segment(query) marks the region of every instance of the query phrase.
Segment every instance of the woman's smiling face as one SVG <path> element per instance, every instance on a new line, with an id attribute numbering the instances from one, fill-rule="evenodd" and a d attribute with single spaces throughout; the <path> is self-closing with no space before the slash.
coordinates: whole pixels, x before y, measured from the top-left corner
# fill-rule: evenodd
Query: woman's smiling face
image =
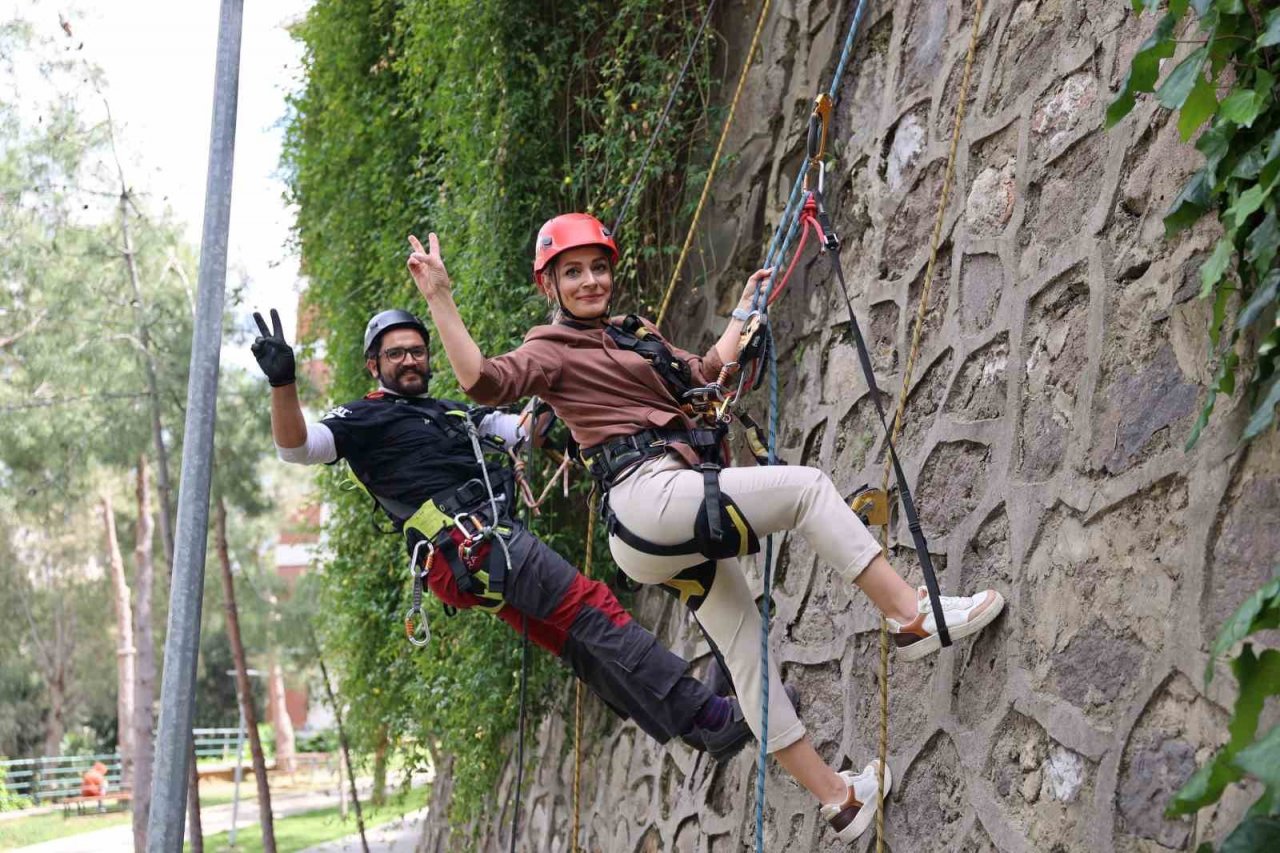
<path id="1" fill-rule="evenodd" d="M 603 248 L 594 245 L 565 250 L 556 260 L 555 286 L 558 291 L 561 305 L 573 316 L 584 319 L 595 319 L 606 315 L 612 291 L 612 269 L 608 255 Z"/>

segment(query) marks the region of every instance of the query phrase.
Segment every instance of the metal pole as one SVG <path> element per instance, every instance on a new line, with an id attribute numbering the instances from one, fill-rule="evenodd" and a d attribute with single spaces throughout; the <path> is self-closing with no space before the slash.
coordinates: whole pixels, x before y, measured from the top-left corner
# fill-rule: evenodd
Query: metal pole
<path id="1" fill-rule="evenodd" d="M 218 375 L 224 301 L 238 87 L 243 0 L 222 0 L 221 6 L 196 312 L 190 365 L 173 568 L 147 842 L 148 853 L 181 853 L 188 779 L 189 738 L 194 716 L 194 694 L 207 537 Z"/>
<path id="2" fill-rule="evenodd" d="M 236 764 L 234 774 L 234 787 L 230 829 L 228 839 L 229 846 L 234 847 L 237 829 L 237 820 L 243 762 L 243 745 L 245 725 L 243 703 L 239 703 L 239 719 L 236 744 Z"/>

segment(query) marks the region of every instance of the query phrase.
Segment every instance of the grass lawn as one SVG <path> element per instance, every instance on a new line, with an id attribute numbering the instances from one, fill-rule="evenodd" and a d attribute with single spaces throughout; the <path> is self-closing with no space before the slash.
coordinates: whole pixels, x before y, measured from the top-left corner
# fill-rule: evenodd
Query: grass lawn
<path id="1" fill-rule="evenodd" d="M 89 813 L 64 817 L 60 811 L 0 822 L 0 849 L 7 849 L 34 844 L 123 824 L 129 824 L 132 818 L 130 812 Z"/>
<path id="2" fill-rule="evenodd" d="M 358 829 L 353 808 L 348 810 L 348 818 L 344 821 L 339 818 L 339 807 L 335 806 L 277 819 L 274 824 L 277 853 L 294 853 L 314 845 L 357 833 Z M 390 797 L 386 805 L 377 809 L 366 803 L 361 803 L 366 829 L 390 822 L 409 812 L 418 810 L 427 804 L 429 788 L 417 788 L 403 795 L 399 794 Z M 263 850 L 260 826 L 255 823 L 240 828 L 237 833 L 235 850 L 239 853 L 259 853 Z M 227 843 L 227 832 L 205 836 L 205 848 L 208 853 L 219 853 L 231 849 Z M 190 851 L 189 845 L 184 845 L 184 851 Z"/>
<path id="3" fill-rule="evenodd" d="M 64 816 L 60 809 L 50 813 L 0 822 L 0 850 L 25 846 L 129 823 L 132 819 L 131 812 L 114 810 L 107 813 L 92 812 L 81 815 Z M 202 807 L 208 807 L 231 802 L 233 796 L 228 792 L 219 791 L 201 796 Z M 247 792 L 242 788 L 242 801 L 257 798 L 251 787 Z"/>

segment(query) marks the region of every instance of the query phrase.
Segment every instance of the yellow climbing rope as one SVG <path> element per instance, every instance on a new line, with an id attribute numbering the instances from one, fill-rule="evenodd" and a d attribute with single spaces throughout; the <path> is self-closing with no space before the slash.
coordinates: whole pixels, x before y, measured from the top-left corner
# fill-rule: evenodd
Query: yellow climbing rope
<path id="1" fill-rule="evenodd" d="M 582 734 L 582 713 L 583 693 L 582 682 L 579 678 L 576 682 L 575 709 L 575 726 L 574 743 L 575 763 L 573 787 L 573 796 L 574 806 L 571 842 L 572 853 L 578 853 L 578 845 L 581 805 L 581 778 L 582 756 L 581 750 Z M 594 531 L 597 518 L 597 506 L 594 489 L 588 499 L 589 511 L 583 573 L 586 577 L 591 578 L 593 554 Z"/>
<path id="2" fill-rule="evenodd" d="M 694 234 L 708 196 L 710 187 L 717 171 L 724 146 L 759 42 L 770 5 L 772 0 L 764 0 L 749 49 L 744 61 L 723 127 L 696 207 L 677 261 L 674 267 L 656 318 L 656 325 L 660 328 L 674 292 L 681 270 L 689 252 Z"/>
<path id="3" fill-rule="evenodd" d="M 959 91 L 948 157 L 930 243 L 929 256 L 922 286 L 920 300 L 913 326 L 912 339 L 890 435 L 890 442 L 896 442 L 900 431 L 913 372 L 921 344 L 923 325 L 927 311 L 946 212 L 953 181 L 959 141 L 966 108 L 973 61 L 976 53 L 984 0 L 976 0 L 970 39 Z M 884 853 L 883 798 L 884 770 L 887 761 L 888 741 L 888 679 L 889 635 L 887 621 L 882 617 L 880 636 L 880 731 L 876 827 L 876 853 Z M 887 494 L 891 473 L 891 461 L 886 457 L 882 488 Z M 889 543 L 889 524 L 882 527 L 882 549 L 887 558 Z"/>

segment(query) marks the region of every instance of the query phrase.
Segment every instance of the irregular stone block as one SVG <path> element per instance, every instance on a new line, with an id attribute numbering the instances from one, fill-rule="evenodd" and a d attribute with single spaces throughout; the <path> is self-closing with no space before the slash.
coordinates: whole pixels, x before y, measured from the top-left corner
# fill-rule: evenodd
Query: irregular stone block
<path id="1" fill-rule="evenodd" d="M 1089 214 L 1103 195 L 1105 170 L 1098 165 L 1105 161 L 1106 139 L 1099 131 L 1074 144 L 1061 156 L 1049 163 L 1028 189 L 1024 224 L 1019 230 L 1019 242 L 1023 249 L 1022 268 L 1029 271 L 1041 266 L 1061 247 L 1078 238 L 1086 226 Z"/>
<path id="2" fill-rule="evenodd" d="M 1146 705 L 1124 748 L 1115 796 L 1115 825 L 1117 850 L 1134 851 L 1149 849 L 1152 841 L 1165 848 L 1186 849 L 1189 845 L 1193 823 L 1190 818 L 1166 819 L 1163 813 L 1172 796 L 1197 768 L 1197 753 L 1207 747 L 1216 747 L 1226 739 L 1226 715 L 1202 697 L 1189 680 L 1179 673 L 1168 679 Z"/>
<path id="3" fill-rule="evenodd" d="M 1018 436 L 1018 473 L 1024 480 L 1036 482 L 1046 480 L 1059 470 L 1075 415 L 1075 403 L 1080 377 L 1087 366 L 1088 356 L 1085 339 L 1089 291 L 1081 270 L 1073 270 L 1063 275 L 1032 299 L 1027 312 L 1023 346 L 1025 378 L 1022 389 L 1021 420 Z"/>
<path id="4" fill-rule="evenodd" d="M 997 735 L 989 755 L 985 772 L 1013 825 L 1027 836 L 1035 850 L 1085 851 L 1090 849 L 1089 838 L 1092 831 L 1091 804 L 1096 767 L 1082 756 L 1054 741 L 1035 720 L 1016 711 L 1010 711 L 997 728 Z"/>
<path id="5" fill-rule="evenodd" d="M 1117 474 L 1160 452 L 1174 448 L 1181 453 L 1181 436 L 1189 429 L 1191 416 L 1195 413 L 1199 388 L 1182 374 L 1171 346 L 1165 345 L 1161 347 L 1149 363 L 1133 369 L 1126 364 L 1104 374 L 1097 397 L 1101 410 L 1095 422 L 1095 447 L 1090 457 L 1094 467 L 1106 473 Z"/>
<path id="6" fill-rule="evenodd" d="M 1088 72 L 1079 72 L 1068 77 L 1039 101 L 1033 113 L 1031 121 L 1031 151 L 1033 159 L 1040 160 L 1057 151 L 1068 142 L 1080 127 L 1097 122 L 1098 87 L 1096 78 Z"/>
<path id="7" fill-rule="evenodd" d="M 998 418 L 1003 414 L 1007 404 L 1007 374 L 1009 354 L 1008 333 L 1001 333 L 994 340 L 973 352 L 966 360 L 946 404 L 946 412 L 961 421 L 968 422 Z"/>
<path id="8" fill-rule="evenodd" d="M 918 451 L 922 439 L 928 432 L 942 403 L 944 393 L 951 374 L 952 364 L 952 350 L 946 349 L 923 372 L 908 398 L 904 410 L 897 447 L 900 457 L 909 458 Z"/>
<path id="9" fill-rule="evenodd" d="M 856 401 L 840 419 L 837 433 L 834 439 L 834 459 L 831 469 L 832 476 L 839 481 L 848 474 L 861 471 L 868 462 L 868 456 L 883 433 L 883 427 L 878 417 L 872 397 L 869 392 Z M 882 391 L 880 395 L 880 403 L 886 414 L 886 420 L 891 416 L 892 398 Z"/>
<path id="10" fill-rule="evenodd" d="M 904 116 L 893 128 L 886 141 L 887 151 L 884 162 L 884 177 L 890 192 L 896 192 L 903 186 L 907 176 L 925 148 L 925 120 L 926 110 L 922 107 Z"/>
<path id="11" fill-rule="evenodd" d="M 899 768 L 899 786 L 885 815 L 886 834 L 900 849 L 914 851 L 930 851 L 951 849 L 953 833 L 968 809 L 966 776 L 954 744 L 944 732 L 937 732 L 930 740 L 911 765 L 904 770 Z"/>
<path id="12" fill-rule="evenodd" d="M 963 332 L 970 333 L 983 331 L 990 325 L 1006 286 L 1006 278 L 1003 265 L 997 255 L 986 253 L 963 255 L 959 280 L 959 319 Z M 1008 210 L 1012 212 L 1012 195 L 1010 195 Z"/>
<path id="13" fill-rule="evenodd" d="M 1123 711 L 1122 700 L 1133 697 L 1142 676 L 1168 633 L 1168 615 L 1173 605 L 1186 558 L 1186 481 L 1172 476 L 1107 510 L 1085 526 L 1076 514 L 1059 506 L 1047 516 L 1026 566 L 1020 612 L 1024 635 L 1020 649 L 1037 682 L 1104 723 L 1113 723 Z"/>
<path id="14" fill-rule="evenodd" d="M 900 70 L 898 96 L 900 100 L 905 100 L 908 95 L 929 84 L 936 78 L 939 62 L 942 58 L 945 38 L 947 34 L 948 4 L 935 2 L 931 0 L 917 0 L 911 8 L 901 49 L 902 63 Z"/>
<path id="15" fill-rule="evenodd" d="M 1276 524 L 1276 508 L 1280 506 L 1280 434 L 1273 432 L 1254 441 L 1238 471 L 1237 479 L 1227 492 L 1211 533 L 1203 615 L 1203 643 L 1211 643 L 1225 621 L 1251 594 L 1270 578 L 1280 559 L 1280 524 Z"/>
<path id="16" fill-rule="evenodd" d="M 934 447 L 921 472 L 916 497 L 922 524 L 930 537 L 946 534 L 976 507 L 990 478 L 988 470 L 991 452 L 987 445 L 969 441 L 942 442 Z"/>
<path id="17" fill-rule="evenodd" d="M 1014 8 L 1002 37 L 994 75 L 991 82 L 987 112 L 998 112 L 1009 106 L 1022 94 L 1032 88 L 1034 83 L 1053 69 L 1064 38 L 1063 3 L 1059 0 L 1024 0 Z"/>
<path id="18" fill-rule="evenodd" d="M 1016 200 L 1017 160 L 1018 142 L 1016 125 L 1009 126 L 973 144 L 970 159 L 970 174 L 974 175 L 965 201 L 965 218 L 970 236 L 990 237 L 1002 234 L 1012 215 Z"/>

